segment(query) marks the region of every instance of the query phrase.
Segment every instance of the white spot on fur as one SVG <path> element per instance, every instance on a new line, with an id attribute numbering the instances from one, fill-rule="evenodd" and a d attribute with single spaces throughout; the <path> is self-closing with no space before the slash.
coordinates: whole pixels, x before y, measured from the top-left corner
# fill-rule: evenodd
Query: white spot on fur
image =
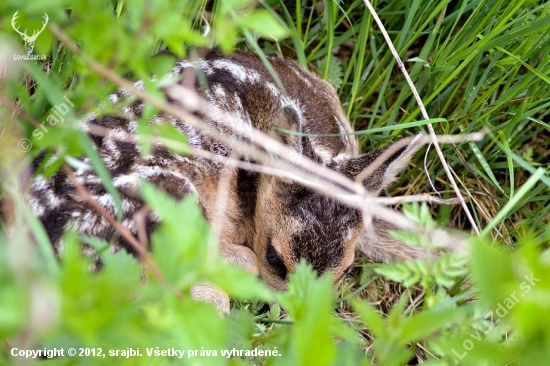
<path id="1" fill-rule="evenodd" d="M 131 118 L 135 117 L 135 114 L 134 114 L 132 109 L 128 106 L 126 106 L 122 108 L 122 110 L 123 114 Z"/>
<path id="2" fill-rule="evenodd" d="M 213 72 L 211 65 L 206 61 L 202 60 L 200 60 L 200 61 L 196 63 L 201 70 L 207 75 L 211 75 Z"/>
<path id="3" fill-rule="evenodd" d="M 313 149 L 317 155 L 321 158 L 324 164 L 328 163 L 332 160 L 333 156 L 332 152 L 330 150 L 324 149 L 322 144 L 317 144 L 315 140 L 313 139 L 309 139 L 311 140 Z"/>
<path id="4" fill-rule="evenodd" d="M 182 60 L 177 62 L 176 65 L 181 68 L 193 67 L 194 66 L 193 63 L 190 62 L 186 60 Z"/>
<path id="5" fill-rule="evenodd" d="M 346 152 L 342 152 L 334 157 L 333 160 L 336 164 L 340 164 L 352 158 L 352 156 Z"/>
<path id="6" fill-rule="evenodd" d="M 122 249 L 120 245 L 118 245 L 115 243 L 111 245 L 110 245 L 108 249 L 109 251 L 109 252 L 113 253 L 117 253 L 118 252 Z"/>
<path id="7" fill-rule="evenodd" d="M 268 82 L 264 84 L 272 94 L 273 96 L 277 98 L 280 97 L 281 94 L 279 89 L 272 83 L 270 82 Z"/>
<path id="8" fill-rule="evenodd" d="M 259 73 L 252 69 L 248 69 L 243 66 L 228 60 L 216 60 L 212 62 L 212 67 L 216 69 L 222 69 L 228 71 L 240 81 L 245 82 L 256 83 L 260 81 L 261 77 Z"/>
<path id="9" fill-rule="evenodd" d="M 98 114 L 95 112 L 91 112 L 86 115 L 84 119 L 84 122 L 91 122 L 93 120 L 97 118 Z M 86 132 L 88 131 L 88 127 L 85 123 L 84 127 L 84 131 Z"/>
<path id="10" fill-rule="evenodd" d="M 44 215 L 48 209 L 48 211 L 59 207 L 63 201 L 50 187 L 48 181 L 42 175 L 38 175 L 33 182 L 31 192 L 25 196 L 25 199 L 35 216 L 40 217 Z M 45 204 L 41 203 L 45 201 Z"/>
<path id="11" fill-rule="evenodd" d="M 83 246 L 82 249 L 82 251 L 85 257 L 90 257 L 94 255 L 95 255 L 96 252 L 94 248 L 90 246 Z"/>
<path id="12" fill-rule="evenodd" d="M 122 221 L 122 225 L 132 232 L 136 233 L 135 232 L 137 231 L 136 222 L 132 219 L 134 218 L 127 218 Z"/>
<path id="13" fill-rule="evenodd" d="M 26 195 L 25 200 L 30 207 L 34 215 L 39 218 L 43 216 L 45 212 L 45 208 L 35 196 L 31 195 Z"/>
<path id="14" fill-rule="evenodd" d="M 137 127 L 138 125 L 136 121 L 134 120 L 130 120 L 127 125 L 128 133 L 133 134 L 135 134 L 137 131 Z"/>
<path id="15" fill-rule="evenodd" d="M 49 186 L 47 181 L 43 175 L 39 175 L 35 177 L 32 187 L 33 187 L 33 190 L 42 190 L 49 189 Z"/>
<path id="16" fill-rule="evenodd" d="M 113 183 L 116 188 L 129 187 L 137 187 L 139 181 L 139 177 L 133 174 L 128 174 L 124 175 L 118 176 L 113 179 Z"/>
<path id="17" fill-rule="evenodd" d="M 152 179 L 157 178 L 163 176 L 172 177 L 185 182 L 190 191 L 197 192 L 195 187 L 188 178 L 177 172 L 173 171 L 157 166 L 138 166 L 134 169 L 137 174 L 145 179 Z"/>
<path id="18" fill-rule="evenodd" d="M 238 93 L 234 93 L 233 98 L 234 103 L 236 107 L 236 110 L 243 112 L 244 112 L 244 110 L 241 98 L 236 94 Z M 248 116 L 248 113 L 247 114 Z"/>
<path id="19" fill-rule="evenodd" d="M 213 92 L 215 96 L 224 101 L 227 99 L 227 96 L 223 87 L 219 84 L 215 84 L 213 88 Z"/>
<path id="20" fill-rule="evenodd" d="M 342 134 L 341 138 L 346 149 L 346 150 L 350 151 L 350 145 L 351 147 L 349 137 L 347 134 L 347 131 L 343 124 L 342 123 L 338 118 L 337 116 L 333 115 L 333 118 L 337 125 L 340 133 Z"/>
<path id="21" fill-rule="evenodd" d="M 288 98 L 283 98 L 281 102 L 282 109 L 283 108 L 289 108 L 295 111 L 295 114 L 297 118 L 297 124 L 298 122 L 297 131 L 298 132 L 302 133 L 306 131 L 304 131 L 304 125 L 305 123 L 304 118 L 302 113 L 302 109 L 298 103 L 298 102 Z M 302 144 L 299 144 L 298 149 L 298 151 L 302 156 L 303 152 L 303 148 Z"/>
<path id="22" fill-rule="evenodd" d="M 150 119 L 149 122 L 151 124 L 158 125 L 166 121 L 164 119 L 157 115 L 156 115 Z"/>
<path id="23" fill-rule="evenodd" d="M 189 145 L 194 147 L 196 148 L 203 149 L 203 138 L 202 134 L 193 127 L 189 126 L 185 126 L 184 129 Z"/>
<path id="24" fill-rule="evenodd" d="M 119 100 L 119 95 L 115 93 L 109 95 L 109 100 L 112 104 L 116 104 Z"/>
<path id="25" fill-rule="evenodd" d="M 116 167 L 118 162 L 121 158 L 121 153 L 113 140 L 105 139 L 102 146 L 103 150 L 101 154 L 107 168 L 112 169 Z"/>
<path id="26" fill-rule="evenodd" d="M 184 60 L 176 62 L 176 65 L 168 75 L 168 77 L 173 77 L 180 74 L 182 71 L 182 69 L 189 67 L 193 67 L 193 65 L 191 62 Z"/>
<path id="27" fill-rule="evenodd" d="M 143 90 L 144 88 L 144 82 L 141 80 L 134 83 L 134 87 L 139 90 Z M 132 94 L 129 90 L 125 89 L 121 89 L 120 91 L 123 95 L 125 98 L 129 98 L 133 95 Z"/>
<path id="28" fill-rule="evenodd" d="M 101 178 L 100 178 L 93 173 L 91 173 L 86 171 L 80 178 L 82 178 L 78 180 L 83 184 L 86 185 L 93 185 L 102 184 L 102 182 Z"/>
<path id="29" fill-rule="evenodd" d="M 113 207 L 114 205 L 114 201 L 110 194 L 104 194 L 104 195 L 97 197 L 99 196 L 94 196 L 94 200 L 104 207 Z"/>
<path id="30" fill-rule="evenodd" d="M 71 220 L 65 225 L 64 230 L 73 230 L 81 234 L 87 235 L 100 236 L 107 229 L 109 225 L 106 219 L 99 215 L 94 211 L 85 211 L 75 220 Z M 60 249 L 64 246 L 60 244 Z"/>
<path id="31" fill-rule="evenodd" d="M 298 67 L 293 63 L 288 63 L 288 65 L 294 72 L 300 80 L 304 82 L 310 87 L 312 87 L 312 83 L 308 80 L 312 77 L 309 73 L 302 69 Z"/>

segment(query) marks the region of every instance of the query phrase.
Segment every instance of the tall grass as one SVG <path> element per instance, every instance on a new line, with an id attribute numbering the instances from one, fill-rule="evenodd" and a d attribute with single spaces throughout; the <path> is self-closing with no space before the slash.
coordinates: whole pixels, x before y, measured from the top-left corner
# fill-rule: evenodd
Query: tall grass
<path id="1" fill-rule="evenodd" d="M 39 221 L 33 217 L 21 197 L 27 183 L 26 169 L 31 157 L 45 150 L 54 160 L 45 174 L 86 155 L 112 194 L 116 196 L 113 185 L 90 141 L 78 128 L 78 120 L 95 109 L 116 87 L 103 79 L 81 58 L 73 54 L 47 29 L 37 39 L 34 54 L 48 54 L 47 63 L 8 61 L 8 72 L 0 82 L 0 161 L 3 178 L 0 198 L 4 200 L 0 256 L 0 363 L 19 364 L 23 359 L 11 356 L 11 349 L 100 348 L 106 357 L 59 357 L 41 362 L 56 364 L 168 364 L 369 364 L 398 365 L 422 361 L 430 364 L 536 364 L 550 355 L 549 281 L 550 141 L 550 37 L 549 4 L 536 1 L 503 2 L 496 0 L 373 2 L 427 107 L 431 121 L 422 121 L 419 109 L 382 36 L 362 2 L 265 1 L 255 7 L 247 1 L 101 1 L 91 7 L 87 1 L 31 2 L 0 4 L 1 59 L 23 52 L 21 38 L 11 29 L 12 14 L 19 9 L 23 29 L 35 26 L 44 12 L 80 46 L 84 53 L 119 74 L 144 79 L 167 73 L 174 58 L 151 56 L 166 47 L 178 57 L 184 57 L 188 47 L 216 45 L 228 51 L 235 47 L 281 53 L 318 72 L 336 86 L 345 111 L 355 127 L 363 150 L 381 147 L 401 136 L 416 134 L 432 121 L 437 133 L 460 134 L 488 128 L 486 140 L 442 147 L 483 235 L 472 239 L 468 257 L 448 253 L 432 264 L 418 263 L 379 265 L 359 256 L 353 273 L 334 294 L 327 277 L 317 278 L 308 266 L 300 266 L 285 294 L 274 294 L 253 277 L 219 262 L 207 227 L 191 200 L 176 204 L 149 186 L 142 191 L 145 201 L 168 219 L 154 237 L 153 257 L 165 279 L 141 281 L 142 268 L 125 253 L 109 254 L 103 241 L 66 236 L 67 251 L 59 264 Z M 423 156 L 419 154 L 387 195 L 426 193 L 454 197 L 437 154 L 431 149 Z M 460 229 L 469 235 L 469 225 L 460 206 L 412 206 L 401 207 L 409 217 L 426 224 Z M 221 319 L 210 306 L 191 301 L 188 295 L 191 284 L 209 280 L 234 297 L 232 315 Z M 65 95 L 75 104 L 64 123 L 38 139 L 31 133 Z M 77 249 L 82 240 L 100 250 L 106 266 L 98 275 L 88 273 L 89 259 L 81 258 Z M 221 350 L 276 349 L 281 356 L 221 357 Z M 147 356 L 147 349 L 197 350 L 193 357 Z M 109 350 L 121 350 L 138 347 L 144 356 L 129 358 L 109 355 Z M 18 140 L 29 137 L 34 147 L 26 154 L 17 149 Z M 404 239 L 422 245 L 422 239 L 395 233 Z M 273 303 L 268 314 L 260 311 L 265 300 Z M 176 217 L 191 217 L 185 229 Z M 147 91 L 158 94 L 155 83 L 146 84 Z M 217 356 L 201 354 L 201 350 L 217 350 Z M 202 35 L 207 25 L 212 27 L 207 39 Z"/>

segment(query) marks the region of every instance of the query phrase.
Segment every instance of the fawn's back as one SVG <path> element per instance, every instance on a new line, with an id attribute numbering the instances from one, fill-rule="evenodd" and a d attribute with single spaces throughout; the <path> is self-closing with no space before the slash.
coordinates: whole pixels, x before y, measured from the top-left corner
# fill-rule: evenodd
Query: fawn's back
<path id="1" fill-rule="evenodd" d="M 149 154 L 143 154 L 138 145 L 116 137 L 126 134 L 135 134 L 144 106 L 139 100 L 121 108 L 120 115 L 91 115 L 85 122 L 85 126 L 101 126 L 109 131 L 105 136 L 91 135 L 96 148 L 112 176 L 115 187 L 120 191 L 123 201 L 123 224 L 136 236 L 138 229 L 136 214 L 145 213 L 147 218 L 141 223 L 150 234 L 159 223 L 158 217 L 148 211 L 139 195 L 139 180 L 147 180 L 178 200 L 196 191 L 205 216 L 209 221 L 220 220 L 219 198 L 223 196 L 224 202 L 220 229 L 217 233 L 221 254 L 229 261 L 261 275 L 265 282 L 275 289 L 285 290 L 287 277 L 302 258 L 310 263 L 319 274 L 331 269 L 338 280 L 353 262 L 355 245 L 365 230 L 360 212 L 289 180 L 236 168 L 226 169 L 222 163 L 195 156 L 179 155 L 157 144 Z M 231 114 L 251 128 L 259 129 L 315 162 L 340 172 L 352 179 L 379 156 L 382 150 L 359 155 L 358 144 L 334 90 L 330 85 L 294 62 L 267 56 L 275 76 L 255 54 L 238 51 L 229 57 L 216 50 L 209 50 L 196 60 L 179 60 L 172 72 L 180 84 L 192 87 L 207 100 L 212 109 Z M 60 170 L 53 177 L 36 176 L 27 199 L 36 215 L 40 218 L 57 251 L 63 251 L 61 236 L 66 229 L 73 228 L 82 235 L 97 236 L 114 242 L 110 250 L 117 251 L 123 248 L 131 252 L 132 248 L 102 216 L 83 201 L 64 171 Z M 184 121 L 160 113 L 150 120 L 150 124 L 169 123 L 185 134 L 191 147 L 247 161 L 250 157 L 237 155 L 225 143 L 206 136 Z M 362 183 L 375 195 L 392 181 L 417 147 L 398 150 Z M 96 201 L 110 213 L 115 214 L 114 202 L 99 177 L 91 170 L 82 168 L 75 171 L 76 177 Z M 248 139 L 219 121 L 204 119 L 223 133 L 244 140 Z M 113 105 L 127 99 L 130 93 L 120 91 L 109 96 Z M 177 104 L 177 98 L 167 97 L 168 101 Z M 93 254 L 93 250 L 85 246 L 85 253 Z M 290 135 L 283 130 L 298 132 Z"/>

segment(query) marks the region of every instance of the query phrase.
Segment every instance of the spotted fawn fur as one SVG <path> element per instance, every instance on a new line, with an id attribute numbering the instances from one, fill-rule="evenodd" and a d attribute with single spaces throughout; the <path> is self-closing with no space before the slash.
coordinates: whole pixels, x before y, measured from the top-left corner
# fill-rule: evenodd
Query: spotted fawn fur
<path id="1" fill-rule="evenodd" d="M 377 260 L 388 261 L 422 257 L 422 252 L 399 243 L 387 234 L 388 225 L 376 220 L 366 229 L 360 212 L 324 195 L 282 178 L 235 168 L 229 171 L 220 164 L 197 156 L 179 155 L 161 146 L 155 146 L 149 154 L 143 154 L 136 143 L 116 140 L 117 133 L 134 134 L 145 103 L 135 100 L 118 115 L 90 115 L 84 123 L 85 129 L 93 125 L 105 127 L 110 132 L 105 136 L 90 135 L 122 198 L 123 225 L 137 236 L 136 213 L 146 207 L 139 195 L 139 180 L 149 181 L 178 201 L 196 191 L 205 218 L 212 222 L 217 213 L 216 198 L 222 193 L 226 200 L 222 230 L 217 237 L 221 255 L 228 261 L 258 274 L 272 289 L 285 290 L 288 277 L 300 260 L 305 259 L 320 274 L 332 269 L 335 281 L 339 281 L 353 262 L 356 247 Z M 260 59 L 252 53 L 240 51 L 228 56 L 217 50 L 207 50 L 199 59 L 178 61 L 171 74 L 197 90 L 213 108 L 236 116 L 247 125 L 264 132 L 314 161 L 353 179 L 385 150 L 370 151 L 360 154 L 357 140 L 333 87 L 292 61 L 272 56 L 268 59 L 280 82 L 276 80 Z M 42 222 L 58 254 L 63 250 L 62 234 L 70 227 L 80 234 L 99 237 L 113 242 L 112 251 L 123 249 L 133 252 L 132 248 L 104 218 L 83 201 L 63 169 L 49 178 L 36 174 L 27 199 L 35 214 Z M 368 191 L 376 195 L 391 183 L 419 146 L 413 144 L 395 153 L 362 182 Z M 186 135 L 190 146 L 228 157 L 234 153 L 225 143 L 206 136 L 184 121 L 159 113 L 149 123 L 170 123 Z M 101 180 L 93 171 L 81 168 L 75 171 L 75 176 L 97 202 L 114 216 L 115 207 Z M 213 302 L 223 311 L 228 312 L 228 298 L 207 284 L 192 289 L 193 297 Z M 150 212 L 145 219 L 146 230 L 150 234 L 159 223 L 159 218 Z M 115 104 L 130 97 L 127 91 L 119 91 L 108 98 Z M 231 130 L 214 121 L 208 122 L 224 133 L 233 134 Z M 221 175 L 225 174 L 227 191 L 219 192 Z M 85 246 L 84 253 L 93 255 L 92 248 Z M 302 134 L 287 134 L 280 129 L 296 131 Z M 41 159 L 41 155 L 35 162 L 35 168 Z"/>

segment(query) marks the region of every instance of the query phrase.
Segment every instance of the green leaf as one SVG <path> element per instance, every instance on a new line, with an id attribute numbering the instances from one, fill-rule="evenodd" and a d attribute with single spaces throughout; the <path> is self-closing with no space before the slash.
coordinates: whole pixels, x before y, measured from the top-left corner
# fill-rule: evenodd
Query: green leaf
<path id="1" fill-rule="evenodd" d="M 151 129 L 152 133 L 159 138 L 167 148 L 176 153 L 182 154 L 189 153 L 187 138 L 180 130 L 175 127 L 167 123 L 163 123 L 158 125 L 153 125 Z"/>
<path id="2" fill-rule="evenodd" d="M 342 84 L 343 80 L 343 69 L 341 61 L 337 58 L 331 57 L 329 62 L 328 69 L 327 80 L 338 90 Z M 324 70 L 327 66 L 327 59 L 323 59 L 319 61 L 317 66 L 318 70 Z"/>
<path id="3" fill-rule="evenodd" d="M 101 179 L 102 183 L 107 191 L 113 199 L 115 206 L 116 217 L 118 221 L 122 221 L 123 213 L 121 197 L 118 190 L 114 186 L 110 172 L 108 171 L 99 154 L 94 148 L 89 136 L 88 136 L 83 133 L 79 133 L 79 141 L 81 146 L 96 172 Z"/>
<path id="4" fill-rule="evenodd" d="M 408 59 L 407 62 L 414 62 L 421 63 L 424 67 L 428 68 L 432 67 L 431 66 L 429 62 L 418 57 L 413 57 L 415 58 Z"/>
<path id="5" fill-rule="evenodd" d="M 417 275 L 408 267 L 402 263 L 397 264 L 383 264 L 375 268 L 375 272 L 382 275 L 388 279 L 397 282 L 402 282 L 412 277 Z"/>
<path id="6" fill-rule="evenodd" d="M 351 303 L 354 309 L 360 316 L 363 323 L 377 338 L 381 338 L 385 337 L 386 331 L 384 321 L 381 315 L 376 311 L 374 307 L 362 301 L 355 299 L 351 299 L 350 303 Z"/>
<path id="7" fill-rule="evenodd" d="M 294 323 L 291 333 L 292 352 L 296 358 L 291 361 L 287 358 L 280 361 L 289 362 L 295 364 L 330 365 L 336 357 L 336 348 L 331 338 L 332 324 L 336 321 L 331 306 L 332 302 L 331 289 L 332 285 L 330 276 L 325 274 L 319 280 L 311 266 L 302 261 L 297 267 L 295 273 L 290 276 L 288 291 L 279 297 L 282 305 L 288 312 Z"/>
<path id="8" fill-rule="evenodd" d="M 196 195 L 190 195 L 182 201 L 178 202 L 155 188 L 151 184 L 143 182 L 142 187 L 142 193 L 145 200 L 150 207 L 161 218 L 161 224 L 152 236 L 152 251 L 153 257 L 161 269 L 167 281 L 177 288 L 187 288 L 198 281 L 201 277 L 201 273 L 210 264 L 207 262 L 216 262 L 217 256 L 217 249 L 212 240 L 209 226 L 202 216 L 202 212 L 198 204 Z M 185 221 L 180 220 L 185 217 Z"/>
<path id="9" fill-rule="evenodd" d="M 23 329 L 26 317 L 25 310 L 25 297 L 21 287 L 17 286 L 7 262 L 7 258 L 6 247 L 3 242 L 3 238 L 1 238 L 2 245 L 0 245 L 0 285 L 3 289 L 0 292 L 0 338 L 6 339 L 17 334 L 19 330 Z"/>
<path id="10" fill-rule="evenodd" d="M 150 154 L 153 146 L 152 142 L 150 138 L 152 131 L 152 127 L 147 121 L 139 120 L 137 126 L 137 136 L 138 142 L 142 155 L 146 155 Z"/>
<path id="11" fill-rule="evenodd" d="M 220 352 L 221 349 L 225 349 L 225 342 L 227 338 L 228 324 L 222 319 L 214 308 L 210 305 L 195 301 L 187 297 L 182 300 L 172 296 L 165 299 L 170 310 L 171 320 L 172 321 L 171 332 L 177 344 L 186 345 L 181 349 L 192 350 L 197 350 L 196 360 L 208 360 L 208 365 L 222 365 L 225 361 Z M 216 350 L 221 354 L 217 357 L 201 357 L 199 352 L 202 350 Z"/>
<path id="12" fill-rule="evenodd" d="M 472 313 L 472 306 L 464 306 L 459 308 L 443 309 L 434 309 L 422 311 L 418 313 L 405 318 L 399 330 L 399 341 L 403 343 L 418 341 L 431 335 L 436 332 L 440 332 L 453 326 L 455 326 L 465 320 Z"/>
<path id="13" fill-rule="evenodd" d="M 387 233 L 393 238 L 409 245 L 421 246 L 425 247 L 428 244 L 426 239 L 420 236 L 420 234 L 409 231 L 400 230 L 402 231 L 396 231 L 392 230 Z"/>
<path id="14" fill-rule="evenodd" d="M 510 255 L 503 249 L 491 248 L 484 240 L 478 239 L 472 246 L 472 257 L 471 262 L 473 274 L 483 300 L 487 301 L 491 305 L 499 303 L 511 293 L 511 289 L 510 285 L 515 283 Z"/>
<path id="15" fill-rule="evenodd" d="M 243 28 L 247 30 L 269 39 L 283 39 L 289 35 L 287 28 L 283 25 L 266 10 L 256 10 L 247 16 L 240 18 L 239 25 Z"/>

